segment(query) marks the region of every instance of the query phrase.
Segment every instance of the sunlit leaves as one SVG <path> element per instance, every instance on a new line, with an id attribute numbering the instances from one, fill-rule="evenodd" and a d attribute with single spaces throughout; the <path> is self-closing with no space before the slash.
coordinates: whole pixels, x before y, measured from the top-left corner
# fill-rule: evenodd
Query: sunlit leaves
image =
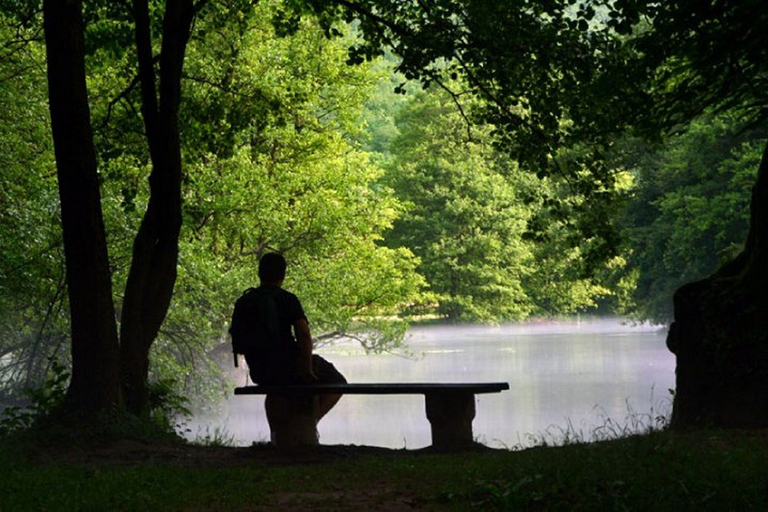
<path id="1" fill-rule="evenodd" d="M 584 262 L 579 247 L 568 244 L 566 223 L 552 216 L 537 230 L 540 240 L 527 237 L 533 223 L 547 215 L 548 203 L 555 201 L 556 189 L 551 183 L 524 172 L 502 152 L 494 148 L 490 126 L 475 125 L 470 129 L 449 96 L 434 90 L 415 96 L 399 118 L 400 135 L 391 146 L 392 160 L 388 165 L 387 180 L 406 202 L 407 209 L 387 239 L 390 245 L 410 247 L 421 259 L 419 270 L 423 272 L 438 300 L 437 312 L 452 320 L 471 321 L 497 321 L 522 319 L 533 313 L 558 313 L 575 311 L 594 304 L 595 298 L 608 292 L 583 275 Z"/>
<path id="2" fill-rule="evenodd" d="M 207 352 L 226 345 L 225 333 L 233 302 L 245 287 L 257 284 L 255 260 L 266 249 L 285 251 L 291 263 L 290 287 L 304 299 L 316 335 L 355 334 L 367 348 L 380 351 L 401 341 L 403 325 L 390 316 L 420 300 L 423 281 L 414 271 L 415 259 L 408 250 L 382 248 L 380 236 L 391 224 L 399 206 L 388 189 L 372 185 L 381 173 L 359 145 L 366 135 L 360 118 L 362 103 L 375 86 L 377 76 L 366 66 L 350 67 L 345 64 L 350 39 L 340 24 L 336 39 L 326 39 L 326 27 L 306 18 L 297 18 L 295 30 L 277 33 L 272 23 L 282 10 L 282 2 L 228 2 L 206 3 L 196 23 L 185 65 L 181 121 L 184 167 L 185 224 L 180 243 L 179 277 L 173 302 L 152 355 L 153 376 L 170 372 L 189 390 L 206 388 L 215 369 Z M 0 269 L 3 312 L 9 323 L 7 341 L 25 342 L 45 327 L 64 318 L 62 255 L 58 251 L 57 201 L 48 130 L 41 46 L 32 46 L 38 54 L 20 69 L 35 71 L 1 90 L 0 101 L 4 106 L 4 169 L 0 198 L 3 215 L 0 229 L 4 245 Z M 148 202 L 148 154 L 140 118 L 133 56 L 121 42 L 127 37 L 124 4 L 95 1 L 88 11 L 88 81 L 102 188 L 102 207 L 108 234 L 115 290 L 122 290 L 138 224 Z M 54 325 L 55 343 L 66 342 L 66 325 Z M 151 2 L 151 12 L 156 13 L 162 2 Z M 119 309 L 122 298 L 119 291 L 115 300 Z M 33 366 L 19 366 L 21 375 Z M 29 361 L 45 360 L 36 355 Z"/>
<path id="3" fill-rule="evenodd" d="M 28 386 L 43 378 L 50 362 L 44 356 L 57 352 L 62 353 L 69 321 L 62 301 L 65 297 L 62 238 L 59 220 L 59 203 L 56 188 L 56 175 L 49 129 L 46 90 L 39 85 L 45 81 L 43 48 L 35 42 L 15 40 L 19 33 L 5 18 L 0 24 L 0 35 L 5 43 L 0 60 L 0 188 L 0 362 L 0 395 Z"/>
<path id="4" fill-rule="evenodd" d="M 407 250 L 391 250 L 378 245 L 382 233 L 389 228 L 399 206 L 388 189 L 373 186 L 380 172 L 357 142 L 364 136 L 361 120 L 363 100 L 373 91 L 377 75 L 366 66 L 351 68 L 345 64 L 347 39 L 327 39 L 321 26 L 308 19 L 297 20 L 296 30 L 278 34 L 269 22 L 280 9 L 280 2 L 263 2 L 247 23 L 205 27 L 206 39 L 192 41 L 188 61 L 187 107 L 183 113 L 186 131 L 187 186 L 185 190 L 185 232 L 175 307 L 169 314 L 168 325 L 208 335 L 210 342 L 222 342 L 234 299 L 247 287 L 258 284 L 256 269 L 259 256 L 268 250 L 284 252 L 290 262 L 286 287 L 301 297 L 318 341 L 344 334 L 357 336 L 367 348 L 382 350 L 399 342 L 398 328 L 381 321 L 417 301 L 423 282 L 415 272 L 413 257 Z"/>

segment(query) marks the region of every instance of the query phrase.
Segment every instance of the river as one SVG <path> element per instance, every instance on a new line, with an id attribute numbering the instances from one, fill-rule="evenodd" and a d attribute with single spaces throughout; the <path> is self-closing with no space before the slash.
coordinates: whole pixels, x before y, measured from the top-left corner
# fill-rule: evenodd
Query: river
<path id="1" fill-rule="evenodd" d="M 407 340 L 412 355 L 365 355 L 353 342 L 337 344 L 317 351 L 337 366 L 350 382 L 471 382 L 506 381 L 511 389 L 498 394 L 478 395 L 473 431 L 478 441 L 493 447 L 526 447 L 544 442 L 560 442 L 566 436 L 589 441 L 603 435 L 610 436 L 653 423 L 658 415 L 668 414 L 671 407 L 670 389 L 674 387 L 674 357 L 665 347 L 666 332 L 655 326 L 631 326 L 616 318 L 575 322 L 543 322 L 494 326 L 431 326 L 410 328 Z M 381 396 L 349 395 L 318 424 L 321 444 L 350 444 L 415 449 L 430 445 L 430 432 L 422 396 L 396 395 Z M 192 437 L 219 432 L 231 437 L 236 446 L 270 439 L 263 407 L 263 396 L 229 397 L 217 417 L 195 418 L 190 425 Z"/>

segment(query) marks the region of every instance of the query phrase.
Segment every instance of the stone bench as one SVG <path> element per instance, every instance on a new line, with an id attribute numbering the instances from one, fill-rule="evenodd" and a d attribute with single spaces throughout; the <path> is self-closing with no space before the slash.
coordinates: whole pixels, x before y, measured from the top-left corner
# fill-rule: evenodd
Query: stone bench
<path id="1" fill-rule="evenodd" d="M 248 386 L 235 388 L 234 395 L 266 395 L 265 406 L 273 444 L 283 447 L 318 444 L 315 414 L 318 394 L 374 394 L 378 395 L 421 394 L 425 396 L 426 414 L 431 425 L 432 447 L 454 449 L 474 445 L 472 422 L 475 416 L 475 395 L 482 393 L 495 393 L 510 389 L 508 383 L 502 382 L 480 383 L 352 383 L 344 384 Z"/>

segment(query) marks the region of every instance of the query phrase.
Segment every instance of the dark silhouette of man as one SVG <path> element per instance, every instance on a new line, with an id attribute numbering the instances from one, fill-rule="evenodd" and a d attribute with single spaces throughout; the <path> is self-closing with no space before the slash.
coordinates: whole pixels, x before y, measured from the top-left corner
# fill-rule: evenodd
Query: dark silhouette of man
<path id="1" fill-rule="evenodd" d="M 287 266 L 285 258 L 277 253 L 267 253 L 259 260 L 259 269 L 260 287 L 246 291 L 241 301 L 249 294 L 260 294 L 271 298 L 270 304 L 275 308 L 271 315 L 279 333 L 279 349 L 260 353 L 248 352 L 244 354 L 252 380 L 258 384 L 319 384 L 346 383 L 346 379 L 330 362 L 313 353 L 313 343 L 309 323 L 298 297 L 294 294 L 282 288 Z M 337 394 L 320 394 L 317 416 L 318 421 L 342 398 Z M 259 314 L 258 310 L 249 310 L 249 314 Z M 233 317 L 233 328 L 236 321 Z"/>

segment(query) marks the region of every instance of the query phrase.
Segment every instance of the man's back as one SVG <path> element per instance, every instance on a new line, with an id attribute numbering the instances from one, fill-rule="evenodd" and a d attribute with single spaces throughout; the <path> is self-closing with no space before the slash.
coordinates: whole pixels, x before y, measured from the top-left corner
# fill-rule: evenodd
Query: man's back
<path id="1" fill-rule="evenodd" d="M 230 332 L 232 336 L 234 352 L 244 354 L 253 380 L 257 383 L 287 383 L 296 381 L 298 348 L 292 330 L 293 326 L 298 319 L 305 318 L 300 302 L 295 295 L 277 286 L 263 285 L 256 288 L 249 288 L 236 302 Z"/>
<path id="2" fill-rule="evenodd" d="M 312 337 L 308 321 L 298 298 L 293 294 L 282 289 L 282 284 L 285 278 L 287 263 L 284 257 L 278 253 L 267 253 L 260 258 L 258 273 L 261 286 L 250 293 L 255 295 L 263 292 L 273 299 L 271 306 L 264 307 L 265 313 L 252 312 L 245 297 L 251 294 L 247 292 L 236 304 L 230 331 L 233 335 L 233 344 L 239 336 L 255 336 L 259 329 L 256 325 L 260 316 L 272 316 L 271 322 L 277 325 L 278 335 L 273 345 L 279 348 L 274 351 L 257 354 L 255 350 L 241 349 L 246 356 L 252 380 L 259 384 L 338 383 L 345 383 L 346 379 L 332 364 L 313 352 Z M 317 422 L 337 403 L 342 395 L 336 394 L 324 394 L 316 396 L 319 403 L 316 413 Z M 254 323 L 249 328 L 249 321 Z M 268 421 L 270 416 L 268 409 Z"/>

